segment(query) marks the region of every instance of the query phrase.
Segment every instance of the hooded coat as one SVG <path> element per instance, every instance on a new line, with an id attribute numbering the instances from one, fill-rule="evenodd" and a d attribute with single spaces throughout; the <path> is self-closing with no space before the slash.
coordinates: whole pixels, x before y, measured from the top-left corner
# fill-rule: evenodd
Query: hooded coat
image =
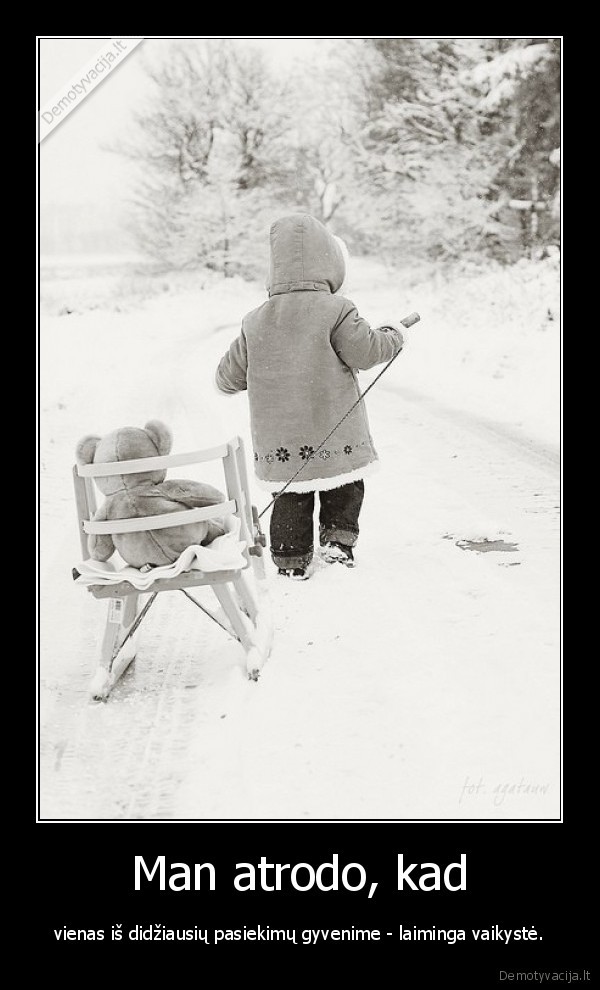
<path id="1" fill-rule="evenodd" d="M 361 395 L 355 370 L 369 368 L 393 358 L 404 345 L 400 331 L 392 327 L 371 328 L 350 300 L 335 294 L 345 280 L 345 266 L 341 247 L 321 222 L 306 214 L 295 214 L 274 222 L 270 232 L 269 300 L 244 317 L 240 333 L 221 360 L 216 373 L 216 386 L 224 393 L 248 390 L 255 471 L 259 484 L 271 491 L 278 491 L 297 471 L 299 476 L 286 489 L 291 492 L 329 490 L 363 477 L 378 457 L 371 436 L 364 401 L 359 404 L 319 450 L 319 446 Z"/>

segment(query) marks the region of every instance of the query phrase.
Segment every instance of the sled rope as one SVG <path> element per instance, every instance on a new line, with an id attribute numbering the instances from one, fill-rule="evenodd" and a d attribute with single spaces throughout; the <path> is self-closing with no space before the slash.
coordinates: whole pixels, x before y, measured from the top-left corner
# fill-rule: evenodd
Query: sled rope
<path id="1" fill-rule="evenodd" d="M 238 636 L 215 616 L 211 611 L 202 605 L 190 594 L 182 588 L 178 589 L 192 602 L 227 633 L 232 636 L 239 642 L 241 642 Z"/>
<path id="2" fill-rule="evenodd" d="M 114 654 L 111 660 L 110 667 L 112 668 L 119 654 L 124 646 L 135 632 L 141 623 L 157 596 L 156 592 L 151 595 L 151 596 L 132 624 L 129 628 L 127 633 Z"/>
<path id="3" fill-rule="evenodd" d="M 390 360 L 376 376 L 364 392 L 360 394 L 358 398 L 334 427 L 315 449 L 306 459 L 295 473 L 286 483 L 282 488 L 263 509 L 258 515 L 258 519 L 260 519 L 293 482 L 304 469 L 307 465 L 318 453 L 328 441 L 335 432 L 350 415 L 359 404 L 396 359 L 401 352 L 401 349 Z M 415 312 L 400 321 L 403 326 L 407 328 L 411 326 L 420 320 L 419 314 Z"/>

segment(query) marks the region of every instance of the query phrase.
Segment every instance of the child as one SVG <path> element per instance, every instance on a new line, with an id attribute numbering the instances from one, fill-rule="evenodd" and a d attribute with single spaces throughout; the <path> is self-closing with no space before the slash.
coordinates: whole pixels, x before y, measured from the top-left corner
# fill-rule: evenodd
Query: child
<path id="1" fill-rule="evenodd" d="M 377 456 L 369 430 L 364 402 L 360 402 L 321 448 L 322 442 L 360 396 L 355 369 L 367 369 L 392 358 L 404 347 L 401 331 L 389 326 L 373 329 L 361 318 L 352 302 L 336 294 L 346 277 L 342 248 L 321 222 L 306 214 L 292 214 L 275 221 L 270 232 L 269 300 L 243 318 L 241 332 L 219 363 L 215 383 L 224 394 L 248 389 L 255 470 L 260 485 L 275 494 L 297 473 L 293 481 L 274 502 L 270 526 L 271 556 L 280 574 L 304 580 L 313 554 L 313 517 L 315 492 L 319 493 L 319 533 L 322 558 L 354 566 L 353 550 L 359 533 L 358 519 L 364 497 L 364 478 Z"/>

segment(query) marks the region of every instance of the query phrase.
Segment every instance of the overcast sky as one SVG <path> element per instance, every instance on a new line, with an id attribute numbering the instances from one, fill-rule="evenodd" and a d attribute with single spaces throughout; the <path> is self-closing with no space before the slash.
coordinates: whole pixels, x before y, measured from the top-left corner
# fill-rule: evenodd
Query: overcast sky
<path id="1" fill-rule="evenodd" d="M 102 149 L 103 145 L 112 144 L 126 134 L 132 115 L 144 99 L 148 86 L 142 67 L 144 61 L 158 59 L 167 42 L 162 39 L 147 38 L 63 121 L 42 142 L 40 152 L 41 205 L 66 204 L 97 205 L 107 209 L 116 208 L 126 199 L 131 178 L 131 166 L 121 157 Z M 102 46 L 103 37 L 81 38 L 41 39 L 40 44 L 40 93 L 42 106 L 73 77 Z M 331 39 L 276 38 L 244 38 L 235 43 L 260 46 L 266 53 L 274 66 L 285 73 L 294 60 L 311 58 L 326 53 L 333 43 Z"/>

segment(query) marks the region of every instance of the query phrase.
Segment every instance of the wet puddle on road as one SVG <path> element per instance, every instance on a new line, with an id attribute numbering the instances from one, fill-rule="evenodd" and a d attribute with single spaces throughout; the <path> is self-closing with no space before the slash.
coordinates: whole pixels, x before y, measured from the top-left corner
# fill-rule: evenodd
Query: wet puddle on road
<path id="1" fill-rule="evenodd" d="M 518 544 L 509 542 L 502 540 L 483 540 L 479 541 L 463 540 L 458 540 L 455 545 L 461 548 L 477 552 L 488 552 L 492 551 L 509 552 L 518 552 Z"/>
<path id="2" fill-rule="evenodd" d="M 442 539 L 452 541 L 460 549 L 473 551 L 479 553 L 493 552 L 510 553 L 515 553 L 519 552 L 519 544 L 502 539 L 488 539 L 484 538 L 475 540 L 463 539 L 456 540 L 454 535 L 447 533 L 443 535 Z M 508 567 L 520 565 L 521 561 L 514 561 L 510 562 L 503 562 L 500 566 Z"/>

